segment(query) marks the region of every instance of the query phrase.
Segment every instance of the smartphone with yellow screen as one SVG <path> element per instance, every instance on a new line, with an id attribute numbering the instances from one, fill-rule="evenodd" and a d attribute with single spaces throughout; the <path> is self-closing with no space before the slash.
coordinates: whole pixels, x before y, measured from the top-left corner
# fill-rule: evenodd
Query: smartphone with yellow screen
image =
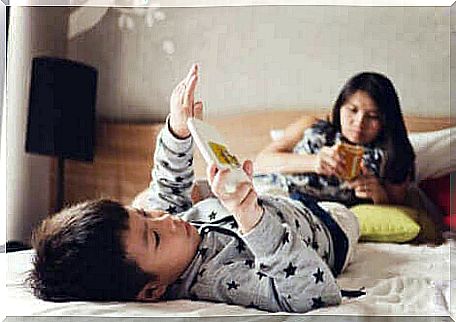
<path id="1" fill-rule="evenodd" d="M 187 122 L 188 128 L 205 161 L 209 164 L 215 163 L 218 169 L 230 168 L 230 172 L 224 189 L 228 192 L 233 192 L 235 189 L 237 184 L 244 181 L 251 181 L 247 175 L 243 170 L 241 165 L 236 156 L 229 151 L 225 140 L 221 134 L 211 125 L 198 119 L 190 118 Z"/>

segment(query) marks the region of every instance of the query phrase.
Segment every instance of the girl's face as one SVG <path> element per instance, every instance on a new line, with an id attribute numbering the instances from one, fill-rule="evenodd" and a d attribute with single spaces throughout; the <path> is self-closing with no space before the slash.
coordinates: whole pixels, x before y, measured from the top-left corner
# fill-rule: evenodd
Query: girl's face
<path id="1" fill-rule="evenodd" d="M 365 144 L 373 142 L 376 139 L 382 128 L 379 111 L 375 103 L 366 92 L 359 90 L 350 96 L 340 108 L 340 113 L 341 131 L 343 136 L 353 143 L 358 144 Z"/>

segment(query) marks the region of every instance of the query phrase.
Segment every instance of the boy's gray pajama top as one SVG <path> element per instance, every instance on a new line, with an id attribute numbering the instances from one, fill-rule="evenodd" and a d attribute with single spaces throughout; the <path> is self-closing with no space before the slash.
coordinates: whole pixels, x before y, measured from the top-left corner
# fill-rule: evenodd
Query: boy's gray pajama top
<path id="1" fill-rule="evenodd" d="M 196 255 L 189 266 L 176 282 L 167 289 L 165 299 L 185 298 L 230 303 L 270 311 L 303 312 L 324 306 L 339 304 L 341 300 L 341 292 L 331 271 L 334 260 L 334 249 L 331 235 L 325 224 L 300 202 L 284 197 L 267 195 L 259 197 L 260 204 L 264 209 L 264 215 L 258 224 L 247 234 L 241 234 L 233 217 L 216 198 L 210 198 L 193 205 L 190 198 L 194 176 L 192 164 L 193 160 L 193 143 L 191 138 L 179 139 L 172 135 L 168 123 L 159 134 L 154 159 L 153 178 L 148 199 L 148 209 L 161 209 L 179 216 L 197 227 L 201 236 L 201 241 Z"/>

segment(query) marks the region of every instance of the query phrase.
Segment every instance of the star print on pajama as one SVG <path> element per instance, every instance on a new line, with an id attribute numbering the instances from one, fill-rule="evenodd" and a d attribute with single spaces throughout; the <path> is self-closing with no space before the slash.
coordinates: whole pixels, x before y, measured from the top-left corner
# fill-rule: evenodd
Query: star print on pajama
<path id="1" fill-rule="evenodd" d="M 209 218 L 211 221 L 215 219 L 217 214 L 215 211 L 212 211 L 209 216 Z"/>
<path id="2" fill-rule="evenodd" d="M 248 260 L 245 260 L 245 266 L 246 264 L 249 268 L 253 268 L 254 266 L 254 261 L 250 259 L 246 259 Z"/>
<path id="3" fill-rule="evenodd" d="M 314 274 L 312 275 L 316 278 L 315 283 L 317 284 L 319 282 L 323 282 L 323 276 L 324 272 L 319 268 L 317 268 L 317 272 Z"/>
<path id="4" fill-rule="evenodd" d="M 265 278 L 267 275 L 261 272 L 257 272 L 256 275 L 258 275 L 260 281 L 264 276 Z"/>
<path id="5" fill-rule="evenodd" d="M 228 290 L 235 289 L 235 290 L 240 286 L 238 283 L 237 285 L 235 281 L 230 281 L 232 282 L 228 283 L 227 282 Z"/>
<path id="6" fill-rule="evenodd" d="M 295 272 L 297 268 L 296 266 L 292 266 L 294 265 L 290 262 L 288 266 L 284 270 L 285 274 L 286 272 L 285 278 L 288 278 L 290 276 L 295 275 Z"/>

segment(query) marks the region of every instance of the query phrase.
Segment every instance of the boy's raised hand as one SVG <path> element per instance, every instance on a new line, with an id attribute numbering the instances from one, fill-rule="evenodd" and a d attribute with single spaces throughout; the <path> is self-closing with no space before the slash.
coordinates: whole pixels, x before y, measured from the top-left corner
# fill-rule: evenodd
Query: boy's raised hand
<path id="1" fill-rule="evenodd" d="M 175 88 L 172 93 L 170 101 L 170 126 L 173 133 L 180 138 L 184 138 L 190 135 L 187 125 L 188 118 L 193 117 L 202 119 L 202 109 L 203 107 L 202 102 L 194 102 L 194 93 L 196 88 L 198 77 L 198 65 L 193 64 L 188 74 Z"/>
<path id="2" fill-rule="evenodd" d="M 245 181 L 238 183 L 234 192 L 227 193 L 225 190 L 225 186 L 230 170 L 228 169 L 217 169 L 216 165 L 214 164 L 207 167 L 207 177 L 213 193 L 221 202 L 226 209 L 231 213 L 232 213 L 240 227 L 240 231 L 245 234 L 255 227 L 260 220 L 263 214 L 263 208 L 258 205 L 258 197 L 251 181 Z M 243 163 L 243 169 L 251 180 L 252 177 L 253 171 L 253 164 L 249 159 Z"/>

